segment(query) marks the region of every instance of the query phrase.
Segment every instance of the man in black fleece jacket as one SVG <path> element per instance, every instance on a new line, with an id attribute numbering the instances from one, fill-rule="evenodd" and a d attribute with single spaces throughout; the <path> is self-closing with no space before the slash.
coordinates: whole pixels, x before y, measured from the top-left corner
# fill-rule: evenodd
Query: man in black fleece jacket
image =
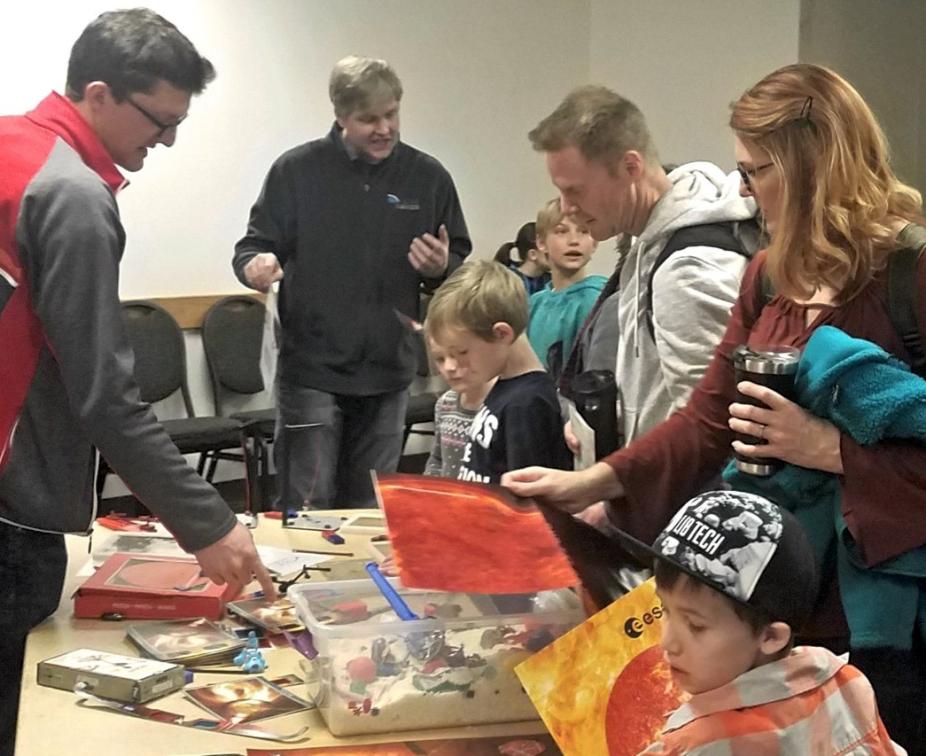
<path id="1" fill-rule="evenodd" d="M 263 291 L 280 279 L 281 350 L 279 368 L 279 407 L 275 450 L 278 471 L 288 464 L 289 489 L 280 493 L 287 506 L 340 507 L 375 506 L 369 470 L 394 471 L 400 458 L 408 387 L 416 370 L 414 335 L 401 324 L 398 313 L 417 319 L 421 286 L 432 289 L 461 264 L 472 248 L 456 191 L 449 173 L 433 158 L 399 140 L 399 105 L 403 88 L 393 69 L 385 61 L 349 56 L 334 66 L 329 91 L 337 119 L 328 135 L 288 150 L 274 162 L 251 214 L 246 235 L 236 244 L 233 265 L 236 275 L 247 286 Z M 301 427 L 286 434 L 286 443 L 280 443 L 284 426 Z"/>

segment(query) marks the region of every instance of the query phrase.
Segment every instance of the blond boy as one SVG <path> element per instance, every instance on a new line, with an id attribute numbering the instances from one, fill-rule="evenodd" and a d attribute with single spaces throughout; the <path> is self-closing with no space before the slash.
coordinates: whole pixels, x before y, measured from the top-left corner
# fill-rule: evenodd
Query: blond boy
<path id="1" fill-rule="evenodd" d="M 497 483 L 503 473 L 521 466 L 541 464 L 566 469 L 571 465 L 571 457 L 564 442 L 555 387 L 526 339 L 527 299 L 523 284 L 513 272 L 491 261 L 474 261 L 461 267 L 439 288 L 430 304 L 425 329 L 432 346 L 441 351 L 444 370 L 465 372 L 473 383 L 486 383 L 498 378 L 472 422 L 458 473 L 458 479 Z"/>
<path id="2" fill-rule="evenodd" d="M 563 212 L 559 199 L 552 199 L 539 211 L 536 223 L 537 247 L 545 256 L 552 280 L 545 288 L 529 297 L 529 312 L 528 338 L 535 352 L 548 371 L 556 378 L 561 373 L 565 361 L 571 351 L 577 335 L 607 281 L 603 275 L 588 275 L 587 266 L 597 246 L 589 231 L 588 226 Z"/>

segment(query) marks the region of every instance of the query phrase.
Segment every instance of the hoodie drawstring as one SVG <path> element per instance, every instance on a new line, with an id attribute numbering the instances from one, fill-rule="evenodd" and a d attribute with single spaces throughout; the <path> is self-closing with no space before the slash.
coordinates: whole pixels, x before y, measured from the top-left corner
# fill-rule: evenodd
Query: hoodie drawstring
<path id="1" fill-rule="evenodd" d="M 645 315 L 642 310 L 641 301 L 642 290 L 641 283 L 641 279 L 642 261 L 647 247 L 640 241 L 635 262 L 634 279 L 635 290 L 634 293 L 634 310 L 635 310 L 633 335 L 634 343 L 634 358 L 640 358 L 640 342 L 639 338 L 640 322 L 641 316 Z"/>

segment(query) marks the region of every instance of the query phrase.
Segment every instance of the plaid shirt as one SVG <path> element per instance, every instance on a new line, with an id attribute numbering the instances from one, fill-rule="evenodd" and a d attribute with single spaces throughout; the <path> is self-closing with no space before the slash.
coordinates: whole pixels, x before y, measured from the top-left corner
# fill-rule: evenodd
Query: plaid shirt
<path id="1" fill-rule="evenodd" d="M 661 740 L 650 745 L 643 753 L 649 756 L 788 756 L 906 756 L 904 749 L 892 743 L 880 719 L 872 687 L 861 672 L 825 649 L 814 647 L 798 647 L 783 659 L 752 669 L 725 686 L 696 695 L 669 716 Z"/>

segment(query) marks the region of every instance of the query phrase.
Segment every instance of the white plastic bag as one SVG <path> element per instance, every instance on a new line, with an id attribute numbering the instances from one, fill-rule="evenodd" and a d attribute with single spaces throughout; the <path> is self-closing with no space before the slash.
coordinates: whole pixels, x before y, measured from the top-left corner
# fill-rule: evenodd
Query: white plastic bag
<path id="1" fill-rule="evenodd" d="M 281 338 L 281 327 L 278 309 L 276 283 L 267 293 L 265 303 L 265 313 L 260 356 L 260 369 L 265 389 L 270 397 L 271 401 L 275 404 L 277 390 L 276 377 Z"/>

